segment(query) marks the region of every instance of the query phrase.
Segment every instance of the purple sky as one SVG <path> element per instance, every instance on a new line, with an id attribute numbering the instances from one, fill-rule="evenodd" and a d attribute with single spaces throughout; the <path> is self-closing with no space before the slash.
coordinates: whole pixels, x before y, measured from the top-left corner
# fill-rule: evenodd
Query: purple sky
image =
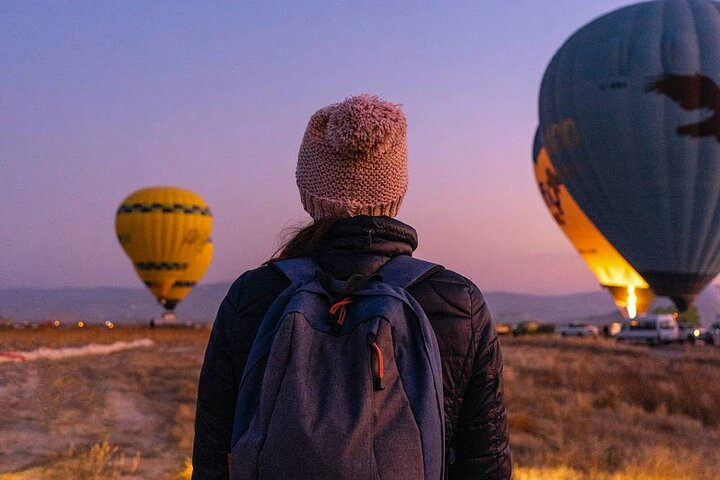
<path id="1" fill-rule="evenodd" d="M 366 91 L 403 105 L 409 123 L 410 189 L 398 218 L 417 227 L 420 235 L 420 255 L 470 276 L 482 289 L 543 293 L 586 291 L 598 288 L 592 275 L 549 216 L 534 183 L 530 155 L 537 114 L 537 97 L 543 72 L 553 53 L 574 30 L 601 14 L 627 3 L 622 1 L 579 2 L 575 0 L 452 2 L 365 2 L 341 6 L 328 2 L 144 2 L 40 2 L 3 0 L 0 9 L 0 287 L 137 286 L 141 285 L 114 235 L 114 213 L 120 201 L 133 190 L 150 185 L 178 185 L 198 192 L 210 203 L 214 216 L 215 258 L 204 282 L 230 280 L 273 253 L 281 229 L 310 219 L 301 208 L 293 178 L 297 152 L 309 116 L 321 106 Z"/>

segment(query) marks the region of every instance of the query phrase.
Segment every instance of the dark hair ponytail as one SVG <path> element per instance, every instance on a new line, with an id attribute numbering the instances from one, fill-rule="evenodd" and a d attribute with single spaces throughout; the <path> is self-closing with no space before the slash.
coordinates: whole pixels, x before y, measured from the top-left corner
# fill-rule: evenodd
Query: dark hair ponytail
<path id="1" fill-rule="evenodd" d="M 318 246 L 323 237 L 335 223 L 339 219 L 335 218 L 326 218 L 313 221 L 311 224 L 304 226 L 288 229 L 282 234 L 286 239 L 273 255 L 269 261 L 303 257 L 310 255 Z"/>

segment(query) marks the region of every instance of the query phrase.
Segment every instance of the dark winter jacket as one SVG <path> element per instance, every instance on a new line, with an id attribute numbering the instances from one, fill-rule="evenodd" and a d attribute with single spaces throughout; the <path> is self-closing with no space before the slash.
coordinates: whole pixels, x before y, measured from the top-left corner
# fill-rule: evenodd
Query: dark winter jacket
<path id="1" fill-rule="evenodd" d="M 510 479 L 511 465 L 506 414 L 503 399 L 501 351 L 488 309 L 478 288 L 466 278 L 449 270 L 442 270 L 423 280 L 408 290 L 424 309 L 436 334 L 442 359 L 447 442 L 450 479 Z M 239 384 L 250 348 L 259 325 L 270 304 L 290 282 L 270 266 L 263 266 L 244 274 L 234 282 L 219 309 L 209 341 L 200 377 L 193 458 L 193 479 L 227 479 L 231 433 Z M 417 235 L 413 228 L 387 217 L 358 216 L 339 221 L 327 232 L 313 257 L 322 269 L 337 278 L 345 278 L 355 273 L 373 273 L 396 255 L 411 255 L 417 245 Z"/>

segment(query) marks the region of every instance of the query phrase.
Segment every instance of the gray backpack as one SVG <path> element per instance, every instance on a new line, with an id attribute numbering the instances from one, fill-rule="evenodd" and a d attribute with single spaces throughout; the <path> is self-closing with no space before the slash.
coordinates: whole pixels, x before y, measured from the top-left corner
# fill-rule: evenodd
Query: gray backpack
<path id="1" fill-rule="evenodd" d="M 406 256 L 399 256 L 388 262 L 377 274 L 366 276 L 355 275 L 346 281 L 336 280 L 323 273 L 311 259 L 303 258 L 274 262 L 273 266 L 283 272 L 292 283 L 271 305 L 258 330 L 241 380 L 233 429 L 230 475 L 231 479 L 345 479 L 442 480 L 445 474 L 443 387 L 440 357 L 435 335 L 423 310 L 405 289 L 443 267 Z"/>

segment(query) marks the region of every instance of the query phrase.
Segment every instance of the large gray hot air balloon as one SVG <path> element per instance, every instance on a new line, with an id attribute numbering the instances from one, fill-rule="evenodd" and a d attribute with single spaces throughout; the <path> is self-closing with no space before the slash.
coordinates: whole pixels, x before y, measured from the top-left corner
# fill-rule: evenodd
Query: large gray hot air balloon
<path id="1" fill-rule="evenodd" d="M 541 87 L 539 109 L 543 141 L 563 183 L 588 217 L 658 294 L 671 297 L 683 311 L 720 270 L 720 78 L 720 4 L 707 0 L 667 0 L 643 3 L 623 8 L 601 17 L 576 32 L 555 55 L 547 69 Z"/>

